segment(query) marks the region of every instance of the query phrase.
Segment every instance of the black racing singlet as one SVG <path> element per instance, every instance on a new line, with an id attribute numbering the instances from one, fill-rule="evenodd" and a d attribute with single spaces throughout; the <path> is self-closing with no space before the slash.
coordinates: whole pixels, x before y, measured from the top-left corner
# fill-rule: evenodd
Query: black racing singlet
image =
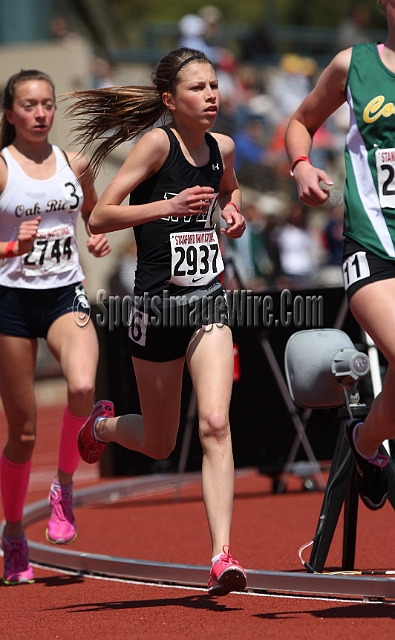
<path id="1" fill-rule="evenodd" d="M 217 196 L 208 209 L 200 215 L 180 218 L 174 217 L 163 218 L 145 223 L 134 227 L 138 257 L 134 292 L 138 297 L 145 294 L 157 295 L 166 290 L 172 295 L 180 295 L 191 291 L 191 287 L 179 286 L 170 281 L 172 270 L 172 259 L 171 234 L 186 233 L 176 240 L 181 244 L 182 238 L 192 243 L 191 238 L 201 238 L 203 233 L 208 234 L 213 227 L 213 216 L 217 200 Z M 223 170 L 223 163 L 218 145 L 214 137 L 207 132 L 205 136 L 210 152 L 209 162 L 204 167 L 195 167 L 186 160 L 176 136 L 167 125 L 161 128 L 167 133 L 170 143 L 170 149 L 166 161 L 158 172 L 140 184 L 130 195 L 129 204 L 134 205 L 157 201 L 164 199 L 170 199 L 185 189 L 195 186 L 211 186 L 214 190 L 214 194 L 218 196 Z M 207 288 L 211 289 L 214 281 L 218 282 L 214 269 L 212 281 Z M 199 286 L 200 270 L 195 278 L 197 287 Z"/>

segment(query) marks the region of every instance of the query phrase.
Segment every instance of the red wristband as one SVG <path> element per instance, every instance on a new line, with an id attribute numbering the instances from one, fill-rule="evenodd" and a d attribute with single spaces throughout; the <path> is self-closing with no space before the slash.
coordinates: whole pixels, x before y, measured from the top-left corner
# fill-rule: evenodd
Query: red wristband
<path id="1" fill-rule="evenodd" d="M 294 174 L 294 170 L 297 164 L 302 161 L 306 161 L 312 164 L 312 163 L 309 157 L 307 156 L 301 155 L 296 158 L 291 165 L 290 174 L 293 178 Z"/>
<path id="2" fill-rule="evenodd" d="M 6 257 L 9 258 L 15 257 L 14 250 L 14 248 L 17 243 L 17 241 L 10 241 L 6 246 Z"/>
<path id="3" fill-rule="evenodd" d="M 240 209 L 234 202 L 230 201 L 229 201 L 226 206 L 228 205 L 232 205 L 239 214 L 240 214 Z"/>

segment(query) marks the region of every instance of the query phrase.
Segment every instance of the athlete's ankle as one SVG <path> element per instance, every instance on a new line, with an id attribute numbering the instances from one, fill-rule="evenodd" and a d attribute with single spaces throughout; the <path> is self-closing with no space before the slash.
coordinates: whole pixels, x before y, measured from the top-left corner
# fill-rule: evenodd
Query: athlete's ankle
<path id="1" fill-rule="evenodd" d="M 366 450 L 362 442 L 361 446 L 361 439 L 358 435 L 359 428 L 363 423 L 361 422 L 354 427 L 353 434 L 353 438 L 355 447 L 359 455 L 363 458 L 367 460 L 371 460 L 375 459 L 378 454 L 378 449 Z"/>
<path id="2" fill-rule="evenodd" d="M 2 534 L 4 536 L 8 539 L 12 539 L 21 538 L 25 535 L 23 526 L 21 522 L 17 523 L 6 522 L 3 529 Z"/>

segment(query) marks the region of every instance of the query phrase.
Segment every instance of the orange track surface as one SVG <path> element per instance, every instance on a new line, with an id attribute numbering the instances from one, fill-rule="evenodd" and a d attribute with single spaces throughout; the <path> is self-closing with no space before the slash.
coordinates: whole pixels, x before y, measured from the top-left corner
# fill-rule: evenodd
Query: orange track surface
<path id="1" fill-rule="evenodd" d="M 36 584 L 16 587 L 0 586 L 0 638 L 5 640 L 96 639 L 187 639 L 228 638 L 263 639 L 356 638 L 394 638 L 395 603 L 365 603 L 360 600 L 293 596 L 231 594 L 223 598 L 208 598 L 203 590 L 157 586 L 71 575 L 35 568 Z M 209 536 L 199 485 L 183 487 L 180 502 L 175 502 L 171 493 L 125 499 L 121 502 L 76 510 L 78 537 L 72 548 L 88 552 L 183 564 L 208 565 L 210 556 Z M 236 479 L 234 514 L 231 550 L 245 568 L 280 571 L 301 571 L 298 548 L 314 536 L 323 496 L 320 492 L 308 493 L 301 491 L 301 479 L 291 477 L 284 495 L 272 495 L 270 480 L 253 470 L 246 470 Z M 359 509 L 356 565 L 357 569 L 395 569 L 395 512 L 388 503 L 380 512 L 370 512 L 361 504 Z M 27 502 L 31 503 L 46 497 L 56 466 L 60 424 L 63 406 L 40 407 L 38 435 Z M 81 463 L 74 482 L 76 488 L 109 481 L 100 478 L 98 468 Z M 341 564 L 342 531 L 340 523 L 330 550 L 326 568 L 339 568 Z M 29 539 L 45 544 L 45 522 L 38 522 L 27 529 Z M 0 447 L 4 445 L 6 428 L 4 416 L 0 414 Z"/>

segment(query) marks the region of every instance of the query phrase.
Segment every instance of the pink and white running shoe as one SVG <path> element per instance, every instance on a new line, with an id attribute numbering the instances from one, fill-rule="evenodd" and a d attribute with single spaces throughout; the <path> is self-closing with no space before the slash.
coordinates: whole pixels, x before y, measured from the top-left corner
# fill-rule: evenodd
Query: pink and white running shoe
<path id="1" fill-rule="evenodd" d="M 29 584 L 34 583 L 34 577 L 33 570 L 29 563 L 28 554 L 28 547 L 26 537 L 8 539 L 3 534 L 2 541 L 2 546 L 4 557 L 4 572 L 3 581 L 5 585 L 10 585 Z"/>
<path id="2" fill-rule="evenodd" d="M 72 489 L 72 485 L 65 491 L 55 477 L 51 485 L 49 494 L 50 516 L 45 534 L 48 541 L 53 544 L 70 544 L 77 536 L 75 521 L 72 509 L 72 502 L 73 498 Z"/>
<path id="3" fill-rule="evenodd" d="M 94 426 L 97 419 L 102 418 L 114 417 L 114 404 L 110 401 L 104 400 L 96 403 L 89 417 L 79 432 L 77 438 L 77 444 L 81 458 L 87 463 L 92 464 L 99 460 L 107 444 L 106 442 L 101 442 L 95 437 Z"/>
<path id="4" fill-rule="evenodd" d="M 212 565 L 208 582 L 208 595 L 223 596 L 233 591 L 240 591 L 244 590 L 247 584 L 247 577 L 246 573 L 237 560 L 235 560 L 231 557 L 229 546 L 225 545 L 222 553 L 217 561 Z"/>

